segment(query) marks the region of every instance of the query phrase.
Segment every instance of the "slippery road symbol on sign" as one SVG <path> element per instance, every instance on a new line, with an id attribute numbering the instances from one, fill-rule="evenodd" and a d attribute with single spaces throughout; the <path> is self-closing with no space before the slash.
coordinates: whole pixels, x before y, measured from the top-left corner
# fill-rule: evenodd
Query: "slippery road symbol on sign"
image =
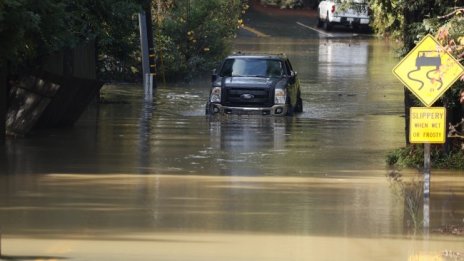
<path id="1" fill-rule="evenodd" d="M 442 46 L 431 36 L 427 34 L 407 56 L 403 58 L 397 66 L 393 70 L 393 74 L 418 97 L 425 106 L 429 107 L 461 76 L 464 71 L 463 66 L 453 57 L 449 53 L 445 52 Z"/>
<path id="2" fill-rule="evenodd" d="M 419 91 L 423 88 L 425 84 L 422 80 L 414 78 L 411 74 L 418 72 L 422 70 L 422 67 L 434 67 L 426 71 L 426 78 L 433 82 L 438 82 L 440 85 L 435 89 L 439 90 L 442 88 L 443 82 L 440 76 L 436 77 L 433 75 L 439 73 L 440 68 L 441 64 L 441 59 L 439 51 L 419 51 L 416 60 L 416 69 L 409 72 L 407 76 L 412 81 L 416 82 L 420 84 Z"/>

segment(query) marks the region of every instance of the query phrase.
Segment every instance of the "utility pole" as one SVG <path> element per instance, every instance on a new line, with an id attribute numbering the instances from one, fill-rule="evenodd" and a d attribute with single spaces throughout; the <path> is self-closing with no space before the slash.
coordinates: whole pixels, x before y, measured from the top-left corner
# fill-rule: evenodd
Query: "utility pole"
<path id="1" fill-rule="evenodd" d="M 140 37 L 142 56 L 142 69 L 143 73 L 144 97 L 145 101 L 153 101 L 153 89 L 157 86 L 154 78 L 155 74 L 155 52 L 153 38 L 152 16 L 151 13 L 151 1 L 147 1 L 144 5 L 142 10 L 139 14 L 139 19 Z"/>

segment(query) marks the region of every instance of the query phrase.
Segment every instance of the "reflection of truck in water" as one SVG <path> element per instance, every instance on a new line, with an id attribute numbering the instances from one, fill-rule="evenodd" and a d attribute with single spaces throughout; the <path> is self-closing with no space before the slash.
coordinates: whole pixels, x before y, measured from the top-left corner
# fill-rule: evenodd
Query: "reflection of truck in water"
<path id="1" fill-rule="evenodd" d="M 435 66 L 438 70 L 441 65 L 441 61 L 440 54 L 438 51 L 419 51 L 416 60 L 416 65 L 417 69 L 419 69 L 423 66 Z"/>
<path id="2" fill-rule="evenodd" d="M 364 40 L 352 40 L 348 43 L 345 41 L 338 39 L 321 39 L 319 44 L 318 55 L 319 66 L 318 67 L 318 77 L 326 77 L 327 80 L 339 78 L 344 79 L 350 79 L 354 78 L 363 79 L 367 77 L 368 71 L 369 56 L 370 56 L 369 42 Z"/>

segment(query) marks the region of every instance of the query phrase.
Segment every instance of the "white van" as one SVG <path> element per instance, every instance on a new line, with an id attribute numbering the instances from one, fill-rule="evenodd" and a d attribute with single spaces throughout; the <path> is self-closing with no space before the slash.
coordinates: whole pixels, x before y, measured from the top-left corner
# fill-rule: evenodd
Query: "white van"
<path id="1" fill-rule="evenodd" d="M 370 22 L 369 9 L 368 5 L 367 0 L 324 0 L 319 3 L 318 10 L 318 27 L 324 27 L 325 30 L 331 30 L 332 26 L 336 24 L 353 27 L 351 28 L 356 29 L 362 27 L 368 27 Z"/>

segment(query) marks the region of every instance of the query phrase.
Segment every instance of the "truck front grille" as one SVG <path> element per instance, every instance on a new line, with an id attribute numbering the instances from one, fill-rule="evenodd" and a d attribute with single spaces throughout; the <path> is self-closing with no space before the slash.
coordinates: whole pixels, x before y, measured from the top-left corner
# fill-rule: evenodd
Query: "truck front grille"
<path id="1" fill-rule="evenodd" d="M 226 88 L 225 95 L 223 103 L 227 106 L 242 107 L 247 107 L 245 106 L 254 107 L 269 107 L 273 105 L 274 99 L 273 94 L 270 88 Z"/>

